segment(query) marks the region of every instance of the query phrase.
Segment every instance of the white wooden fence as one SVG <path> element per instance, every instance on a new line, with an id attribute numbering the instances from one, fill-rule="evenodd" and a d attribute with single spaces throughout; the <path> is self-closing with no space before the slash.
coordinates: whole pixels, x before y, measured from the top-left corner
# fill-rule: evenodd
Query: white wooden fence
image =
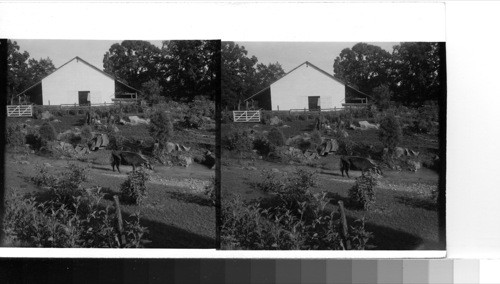
<path id="1" fill-rule="evenodd" d="M 7 116 L 10 117 L 32 117 L 33 115 L 33 109 L 32 105 L 8 105 L 7 108 Z"/>
<path id="2" fill-rule="evenodd" d="M 233 121 L 236 122 L 260 122 L 261 120 L 261 118 L 260 111 L 233 111 Z"/>

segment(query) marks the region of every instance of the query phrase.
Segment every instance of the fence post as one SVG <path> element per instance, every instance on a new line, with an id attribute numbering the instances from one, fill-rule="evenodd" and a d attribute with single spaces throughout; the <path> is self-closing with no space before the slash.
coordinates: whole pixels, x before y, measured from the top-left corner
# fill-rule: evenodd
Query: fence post
<path id="1" fill-rule="evenodd" d="M 341 216 L 342 228 L 342 237 L 343 239 L 347 250 L 351 250 L 351 244 L 349 239 L 348 238 L 348 226 L 345 212 L 344 207 L 343 201 L 339 200 L 338 202 L 339 206 L 339 211 Z"/>
<path id="2" fill-rule="evenodd" d="M 118 228 L 120 236 L 120 246 L 122 247 L 126 244 L 126 240 L 124 235 L 123 232 L 123 221 L 121 213 L 120 205 L 118 196 L 116 195 L 113 196 L 115 202 L 118 225 Z"/>

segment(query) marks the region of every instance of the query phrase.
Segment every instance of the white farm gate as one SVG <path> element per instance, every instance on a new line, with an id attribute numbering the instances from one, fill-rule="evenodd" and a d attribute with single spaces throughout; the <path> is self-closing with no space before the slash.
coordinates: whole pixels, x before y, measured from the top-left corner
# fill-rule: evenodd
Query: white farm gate
<path id="1" fill-rule="evenodd" d="M 33 109 L 32 105 L 8 105 L 7 108 L 7 116 L 10 117 L 32 117 L 33 115 Z"/>
<path id="2" fill-rule="evenodd" d="M 233 121 L 236 122 L 260 122 L 261 120 L 260 111 L 233 111 Z"/>

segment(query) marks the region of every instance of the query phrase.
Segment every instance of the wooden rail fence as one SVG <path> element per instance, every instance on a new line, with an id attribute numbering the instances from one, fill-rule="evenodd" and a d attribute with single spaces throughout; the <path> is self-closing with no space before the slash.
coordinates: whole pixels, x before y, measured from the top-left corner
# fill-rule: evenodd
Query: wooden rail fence
<path id="1" fill-rule="evenodd" d="M 33 109 L 32 105 L 8 105 L 7 108 L 7 116 L 10 117 L 32 117 L 33 115 Z"/>
<path id="2" fill-rule="evenodd" d="M 233 121 L 236 122 L 260 122 L 261 120 L 261 118 L 260 111 L 233 111 Z"/>

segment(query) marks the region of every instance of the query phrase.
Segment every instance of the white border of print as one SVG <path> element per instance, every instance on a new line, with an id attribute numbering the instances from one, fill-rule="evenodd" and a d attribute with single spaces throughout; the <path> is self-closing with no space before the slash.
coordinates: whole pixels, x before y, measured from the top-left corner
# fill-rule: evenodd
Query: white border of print
<path id="1" fill-rule="evenodd" d="M 40 3 L 26 3 L 0 3 L 0 37 L 18 39 L 215 39 L 238 41 L 362 41 L 372 42 L 381 41 L 445 41 L 446 6 L 442 3 L 243 3 L 239 2 L 209 3 L 65 3 L 58 2 Z M 175 258 L 404 258 L 445 257 L 446 251 L 262 251 L 216 251 L 212 249 L 151 249 L 129 250 L 105 249 L 54 249 L 0 248 L 0 256 L 11 257 L 71 257 L 94 258 L 98 257 Z"/>

